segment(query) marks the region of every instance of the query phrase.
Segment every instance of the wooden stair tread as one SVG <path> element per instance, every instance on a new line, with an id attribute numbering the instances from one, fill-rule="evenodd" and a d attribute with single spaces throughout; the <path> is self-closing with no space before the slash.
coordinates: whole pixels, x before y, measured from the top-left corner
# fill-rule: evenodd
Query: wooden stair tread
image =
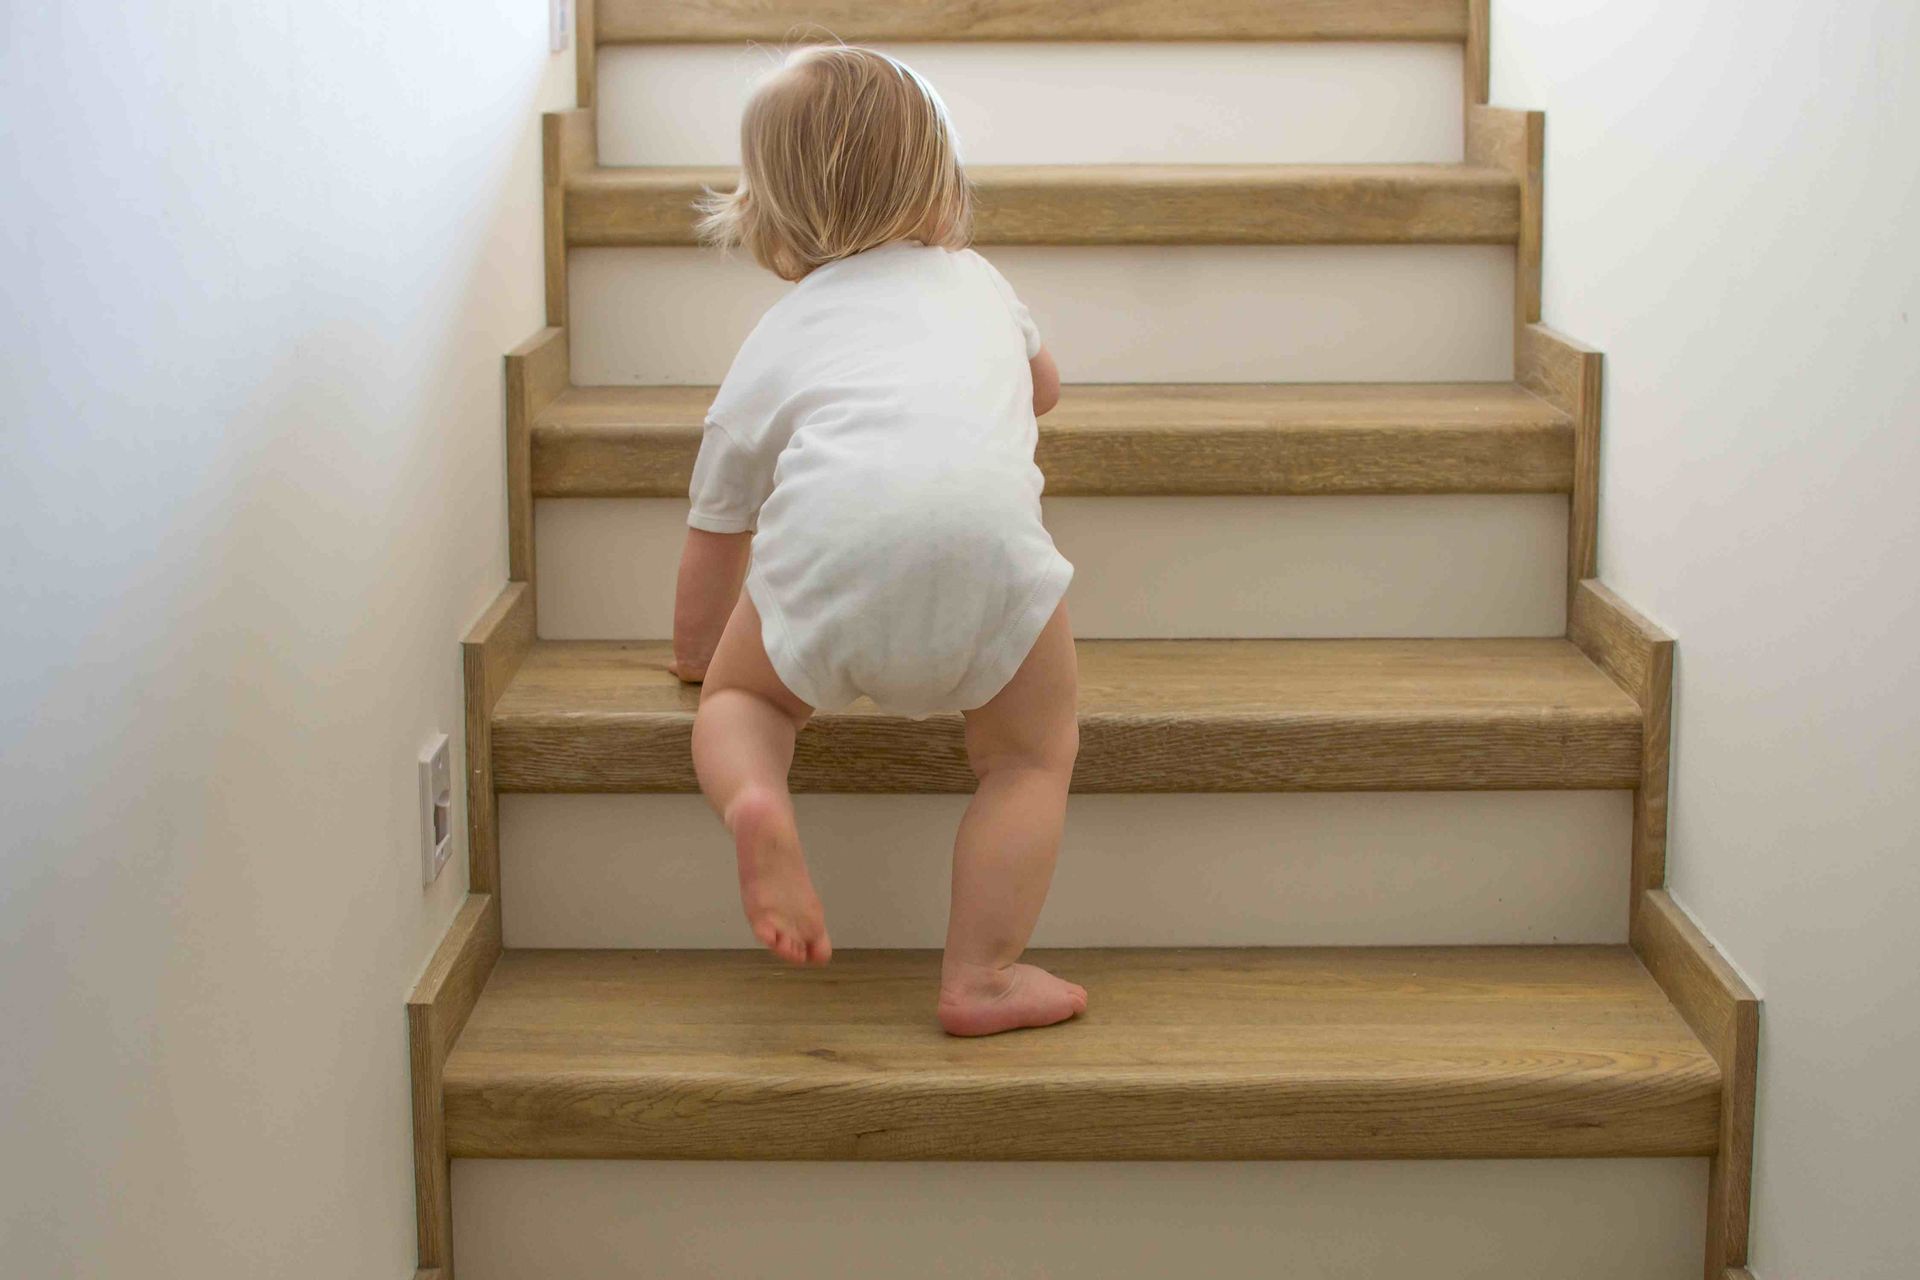
<path id="1" fill-rule="evenodd" d="M 1026 0 L 923 0 L 910 4 L 869 0 L 597 0 L 598 44 L 759 41 L 788 42 L 810 31 L 827 31 L 844 41 L 1085 40 L 1376 40 L 1465 42 L 1469 25 L 1467 0 L 1192 0 L 1175 6 L 1152 0 L 1125 0 L 1095 4 Z"/>
<path id="2" fill-rule="evenodd" d="M 970 166 L 977 197 L 975 239 L 982 244 L 1514 244 L 1521 229 L 1521 192 L 1516 177 L 1503 169 L 1467 164 L 1241 165 L 1115 165 Z M 665 166 L 589 169 L 567 180 L 565 205 L 566 240 L 576 246 L 670 246 L 695 244 L 693 203 L 705 188 L 730 189 L 738 175 L 731 167 Z"/>
<path id="3" fill-rule="evenodd" d="M 1574 465 L 1574 433 L 1566 414 L 1511 382 L 1430 384 L 1075 384 L 1040 422 L 1039 460 L 1051 495 L 1529 493 L 1570 491 Z M 605 386 L 569 388 L 542 410 L 532 428 L 532 487 L 538 497 L 685 497 L 713 386 Z"/>
<path id="4" fill-rule="evenodd" d="M 1417 640 L 1101 640 L 1080 642 L 1081 753 L 1074 784 L 1079 791 L 1194 791 L 1623 788 L 1638 784 L 1642 718 L 1635 702 L 1568 641 L 1556 638 Z M 695 789 L 688 746 L 698 692 L 669 675 L 667 642 L 538 642 L 493 709 L 491 732 L 496 787 L 508 791 L 683 791 Z M 971 792 L 958 715 L 914 721 L 887 716 L 863 701 L 845 712 L 816 716 L 800 740 L 791 777 L 796 790 L 870 792 Z"/>
<path id="5" fill-rule="evenodd" d="M 1717 1143 L 1720 1070 L 1627 947 L 1437 948 L 1100 950 L 1038 953 L 1038 961 L 1091 988 L 1090 1013 L 1066 1027 L 965 1042 L 943 1036 L 932 1017 L 939 956 L 915 951 L 841 952 L 825 970 L 788 970 L 757 951 L 511 951 L 503 954 L 445 1068 L 447 1140 L 452 1156 L 806 1159 L 1223 1159 L 1706 1155 Z"/>

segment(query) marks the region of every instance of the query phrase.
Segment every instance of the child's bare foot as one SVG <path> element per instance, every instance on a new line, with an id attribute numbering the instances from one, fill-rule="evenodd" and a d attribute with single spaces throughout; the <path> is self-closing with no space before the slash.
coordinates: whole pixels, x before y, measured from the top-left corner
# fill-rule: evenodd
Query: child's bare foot
<path id="1" fill-rule="evenodd" d="M 811 881 L 789 808 L 772 794 L 750 791 L 739 795 L 728 808 L 725 823 L 735 839 L 743 907 L 755 937 L 779 958 L 793 965 L 826 965 L 832 955 L 822 907 Z"/>
<path id="2" fill-rule="evenodd" d="M 983 1036 L 1019 1028 L 1047 1026 L 1070 1019 L 1085 1011 L 1089 1000 L 1085 989 L 1033 965 L 1015 964 L 1002 969 L 949 966 L 943 973 L 938 1009 L 939 1022 L 948 1033 L 957 1036 Z"/>

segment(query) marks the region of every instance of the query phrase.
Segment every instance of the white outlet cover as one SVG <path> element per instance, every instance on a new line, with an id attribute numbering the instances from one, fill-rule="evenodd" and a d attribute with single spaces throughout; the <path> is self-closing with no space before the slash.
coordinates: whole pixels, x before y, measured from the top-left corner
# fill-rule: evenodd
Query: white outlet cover
<path id="1" fill-rule="evenodd" d="M 449 736 L 441 732 L 420 753 L 418 764 L 419 803 L 423 884 L 431 885 L 437 878 L 450 855 L 453 843 L 450 744 Z"/>
<path id="2" fill-rule="evenodd" d="M 565 52 L 569 44 L 568 34 L 571 0 L 549 0 L 549 45 L 550 53 L 557 54 Z"/>

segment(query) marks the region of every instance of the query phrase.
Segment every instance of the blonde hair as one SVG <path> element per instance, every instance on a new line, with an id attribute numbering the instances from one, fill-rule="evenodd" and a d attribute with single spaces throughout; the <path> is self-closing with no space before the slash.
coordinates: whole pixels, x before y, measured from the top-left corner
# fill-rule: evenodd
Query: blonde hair
<path id="1" fill-rule="evenodd" d="M 742 174 L 734 192 L 707 192 L 699 202 L 701 240 L 723 248 L 744 245 L 762 266 L 791 281 L 822 265 L 904 237 L 952 249 L 966 247 L 972 234 L 972 199 L 945 108 L 935 90 L 905 64 L 878 51 L 847 45 L 812 45 L 796 49 L 750 99 L 741 121 Z"/>

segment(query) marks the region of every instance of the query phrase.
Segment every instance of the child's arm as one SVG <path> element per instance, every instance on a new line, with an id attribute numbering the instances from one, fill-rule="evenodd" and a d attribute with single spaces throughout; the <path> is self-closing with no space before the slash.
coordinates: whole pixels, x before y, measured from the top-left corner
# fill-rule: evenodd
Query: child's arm
<path id="1" fill-rule="evenodd" d="M 752 532 L 716 533 L 689 527 L 679 569 L 675 602 L 673 675 L 692 684 L 702 681 L 727 621 L 740 594 L 749 563 Z"/>
<path id="2" fill-rule="evenodd" d="M 1036 417 L 1046 414 L 1058 403 L 1060 392 L 1060 378 L 1056 363 L 1048 350 L 1043 345 L 1030 362 L 1033 386 L 1033 407 Z"/>

